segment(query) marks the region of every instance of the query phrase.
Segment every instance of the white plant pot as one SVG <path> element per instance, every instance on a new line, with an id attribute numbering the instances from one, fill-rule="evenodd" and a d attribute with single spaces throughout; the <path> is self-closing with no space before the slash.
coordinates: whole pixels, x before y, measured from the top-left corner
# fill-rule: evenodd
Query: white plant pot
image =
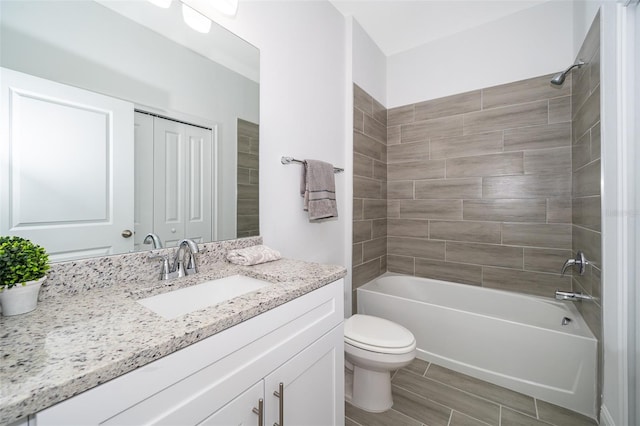
<path id="1" fill-rule="evenodd" d="M 10 316 L 22 314 L 35 310 L 37 305 L 39 292 L 42 284 L 46 278 L 46 276 L 38 280 L 30 281 L 23 285 L 19 284 L 9 289 L 5 289 L 0 292 L 0 306 L 2 309 L 2 316 Z"/>

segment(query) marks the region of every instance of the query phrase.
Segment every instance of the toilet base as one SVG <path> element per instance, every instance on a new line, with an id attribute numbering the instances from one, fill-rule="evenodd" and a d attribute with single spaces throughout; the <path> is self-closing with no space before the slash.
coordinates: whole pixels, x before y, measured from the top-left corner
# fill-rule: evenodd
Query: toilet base
<path id="1" fill-rule="evenodd" d="M 376 413 L 387 411 L 393 406 L 393 402 L 391 390 L 391 376 L 389 371 L 382 372 L 364 369 L 354 365 L 353 370 L 353 387 L 351 400 L 351 404 L 366 411 Z"/>

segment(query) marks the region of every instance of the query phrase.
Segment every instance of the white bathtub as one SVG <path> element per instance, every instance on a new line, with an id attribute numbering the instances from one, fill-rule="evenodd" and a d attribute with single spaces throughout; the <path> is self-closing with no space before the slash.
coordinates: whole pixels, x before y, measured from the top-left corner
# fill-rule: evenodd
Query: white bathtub
<path id="1" fill-rule="evenodd" d="M 545 298 L 429 279 L 387 273 L 359 288 L 357 296 L 358 312 L 388 319 L 400 324 L 412 331 L 416 338 L 419 358 L 540 399 L 595 418 L 596 414 L 596 389 L 597 341 L 581 316 L 571 302 L 561 302 Z M 564 317 L 572 319 L 568 325 L 561 325 Z"/>

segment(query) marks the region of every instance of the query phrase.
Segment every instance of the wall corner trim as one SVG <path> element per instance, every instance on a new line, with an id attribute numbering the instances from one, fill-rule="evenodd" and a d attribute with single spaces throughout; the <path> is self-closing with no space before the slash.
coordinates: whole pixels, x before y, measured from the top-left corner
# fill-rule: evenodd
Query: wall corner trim
<path id="1" fill-rule="evenodd" d="M 603 404 L 601 407 L 600 412 L 600 420 L 599 424 L 602 426 L 616 426 L 614 421 L 607 407 Z"/>

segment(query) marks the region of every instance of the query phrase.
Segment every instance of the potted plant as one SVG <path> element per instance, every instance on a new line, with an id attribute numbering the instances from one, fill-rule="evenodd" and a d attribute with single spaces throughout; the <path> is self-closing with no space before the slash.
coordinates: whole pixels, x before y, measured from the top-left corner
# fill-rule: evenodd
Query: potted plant
<path id="1" fill-rule="evenodd" d="M 2 315 L 7 316 L 16 315 L 32 311 L 36 308 L 38 295 L 41 286 L 46 277 L 45 273 L 49 270 L 48 255 L 44 248 L 33 243 L 29 240 L 15 236 L 0 236 L 0 306 L 2 310 Z"/>

